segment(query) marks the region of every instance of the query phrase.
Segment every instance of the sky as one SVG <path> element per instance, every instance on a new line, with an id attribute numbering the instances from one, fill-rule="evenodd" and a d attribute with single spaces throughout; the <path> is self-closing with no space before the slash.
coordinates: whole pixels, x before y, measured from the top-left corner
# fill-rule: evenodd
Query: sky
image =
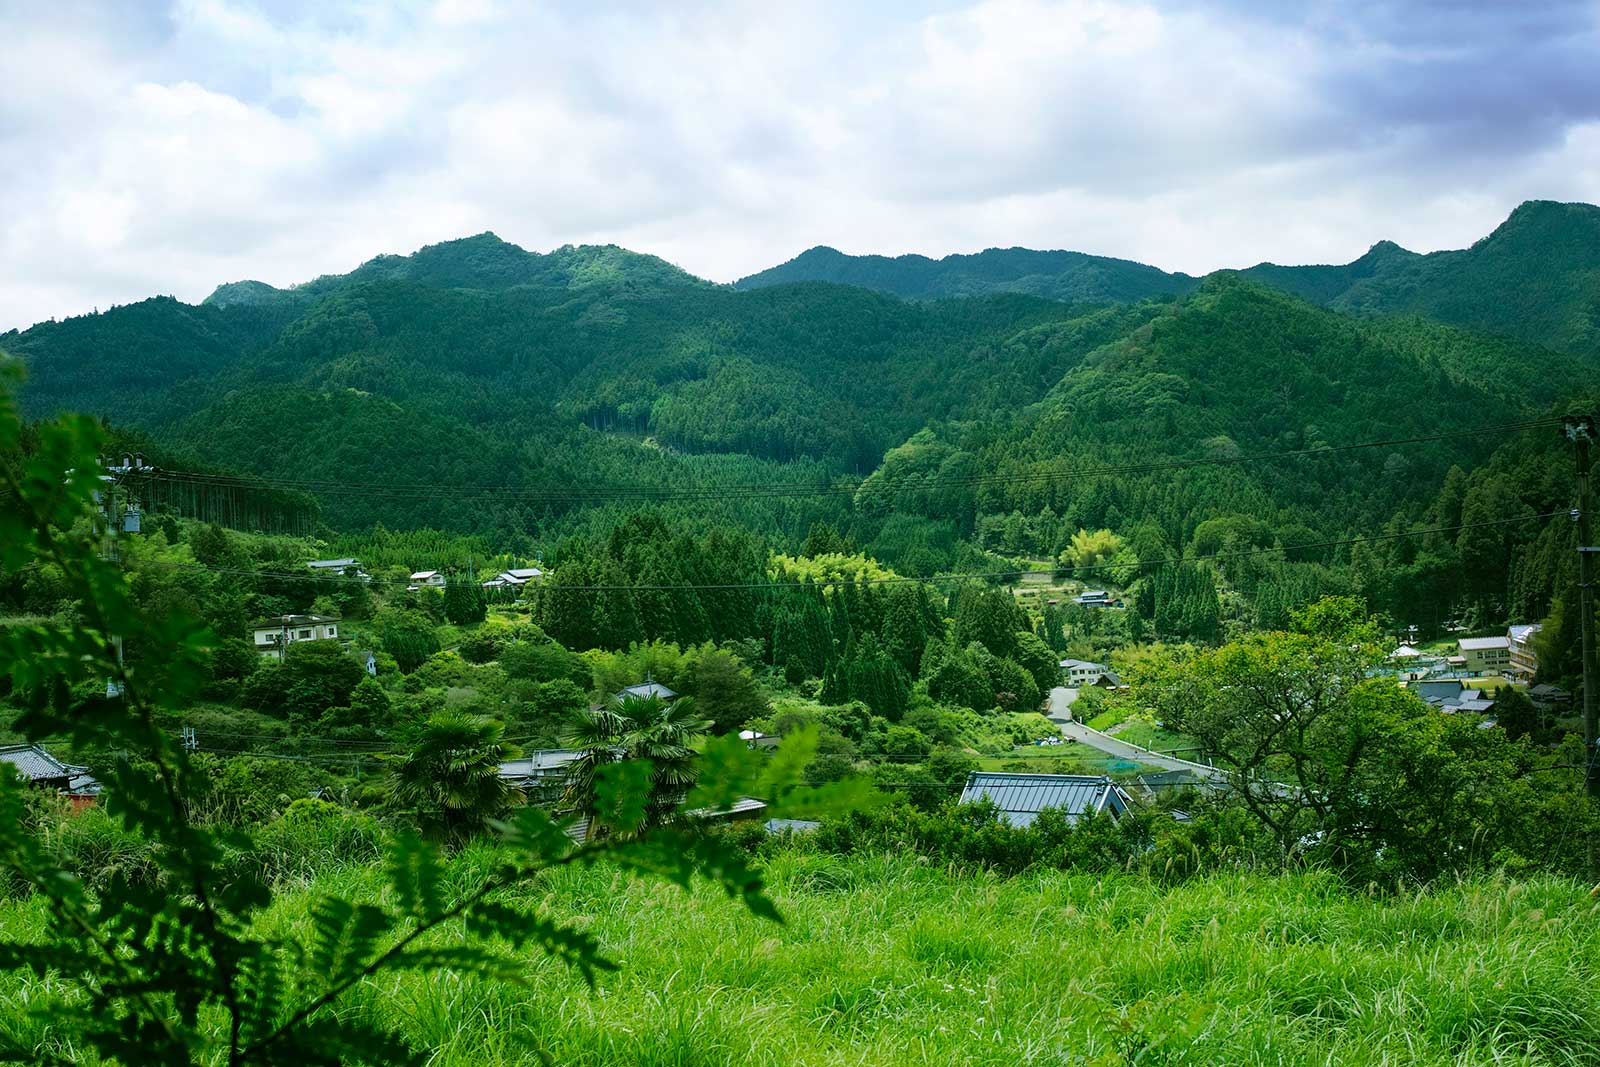
<path id="1" fill-rule="evenodd" d="M 281 286 L 486 229 L 536 252 L 568 243 L 612 243 L 662 256 L 705 278 L 730 282 L 823 243 L 851 253 L 938 255 L 1017 245 L 1120 256 L 1192 273 L 1259 262 L 1346 262 L 1384 238 L 1421 252 L 1470 245 L 1525 199 L 1600 200 L 1600 0 L 1336 0 L 976 0 L 972 2 L 524 3 L 496 0 L 340 4 L 325 0 L 179 0 L 173 3 L 0 0 L 0 331 L 166 293 L 197 302 L 219 283 L 254 278 Z"/>

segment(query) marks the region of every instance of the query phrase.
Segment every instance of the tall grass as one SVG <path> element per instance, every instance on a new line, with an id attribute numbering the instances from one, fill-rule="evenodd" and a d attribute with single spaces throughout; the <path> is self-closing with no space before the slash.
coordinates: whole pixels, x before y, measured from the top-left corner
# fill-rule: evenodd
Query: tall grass
<path id="1" fill-rule="evenodd" d="M 624 968 L 592 991 L 556 964 L 530 960 L 525 986 L 470 979 L 448 972 L 388 976 L 362 987 L 347 1009 L 382 1018 L 432 1050 L 439 1067 L 538 1063 L 537 1050 L 568 1065 L 1055 1064 L 1600 1064 L 1600 1019 L 1592 1009 L 1600 976 L 1600 912 L 1583 886 L 1550 877 L 1521 882 L 1491 877 L 1397 898 L 1350 892 L 1323 875 L 1215 875 L 1169 889 L 1137 876 L 1049 872 L 1008 879 L 943 870 L 905 856 L 829 856 L 794 848 L 771 857 L 768 878 L 788 922 L 781 926 L 755 920 L 716 892 L 685 893 L 608 870 L 563 870 L 524 890 L 526 900 L 594 931 Z M 312 893 L 332 891 L 368 899 L 384 892 L 377 869 L 353 864 L 323 872 L 261 920 L 288 929 L 309 929 L 304 911 Z M 35 904 L 18 900 L 0 908 L 0 932 L 17 937 L 38 919 Z M 0 976 L 0 1026 L 31 995 L 24 978 Z M 465 887 L 493 858 L 487 850 L 468 849 L 453 862 L 452 877 Z"/>

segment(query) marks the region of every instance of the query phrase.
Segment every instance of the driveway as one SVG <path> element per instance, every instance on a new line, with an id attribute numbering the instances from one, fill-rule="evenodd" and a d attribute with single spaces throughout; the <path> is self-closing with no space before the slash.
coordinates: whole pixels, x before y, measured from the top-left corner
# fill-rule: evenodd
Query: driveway
<path id="1" fill-rule="evenodd" d="M 1078 689 L 1066 687 L 1056 687 L 1049 692 L 1049 702 L 1048 717 L 1055 721 L 1060 722 L 1072 719 L 1070 706 L 1078 697 Z"/>
<path id="2" fill-rule="evenodd" d="M 1050 716 L 1064 736 L 1115 757 L 1161 767 L 1168 770 L 1188 770 L 1210 777 L 1224 777 L 1223 771 L 1177 757 L 1163 755 L 1129 744 L 1075 721 L 1068 721 L 1070 714 L 1068 706 L 1076 696 L 1076 690 L 1058 686 L 1050 692 Z M 1058 716 L 1058 706 L 1064 714 Z"/>

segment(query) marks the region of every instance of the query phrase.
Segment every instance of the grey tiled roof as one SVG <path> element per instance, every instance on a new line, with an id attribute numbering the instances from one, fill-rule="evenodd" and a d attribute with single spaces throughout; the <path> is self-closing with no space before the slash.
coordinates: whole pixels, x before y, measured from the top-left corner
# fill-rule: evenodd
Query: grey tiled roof
<path id="1" fill-rule="evenodd" d="M 969 776 L 960 799 L 964 804 L 987 798 L 999 809 L 1005 821 L 1018 826 L 1030 826 L 1039 812 L 1047 808 L 1058 809 L 1073 821 L 1087 812 L 1105 810 L 1116 817 L 1127 808 L 1127 798 L 1108 776 L 1058 775 L 988 772 L 973 772 Z"/>
<path id="2" fill-rule="evenodd" d="M 56 758 L 39 746 L 31 744 L 0 745 L 0 762 L 11 764 L 26 782 L 44 779 L 67 778 L 84 773 L 85 768 L 68 765 Z"/>

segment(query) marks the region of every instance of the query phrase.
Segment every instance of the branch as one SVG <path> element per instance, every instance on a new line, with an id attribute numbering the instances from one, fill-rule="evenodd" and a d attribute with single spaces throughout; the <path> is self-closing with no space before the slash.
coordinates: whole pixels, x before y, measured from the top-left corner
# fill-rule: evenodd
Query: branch
<path id="1" fill-rule="evenodd" d="M 516 870 L 497 878 L 492 878 L 481 887 L 431 919 L 419 921 L 416 927 L 388 949 L 302 1007 L 270 1034 L 252 1043 L 239 1054 L 239 1062 L 247 1062 L 258 1053 L 280 1040 L 320 1009 L 334 1002 L 354 985 L 379 971 L 423 935 L 440 926 L 459 917 L 469 908 L 494 892 L 542 872 L 570 864 L 609 850 L 613 846 L 609 841 L 594 845 L 581 846 L 566 855 L 550 862 Z"/>

